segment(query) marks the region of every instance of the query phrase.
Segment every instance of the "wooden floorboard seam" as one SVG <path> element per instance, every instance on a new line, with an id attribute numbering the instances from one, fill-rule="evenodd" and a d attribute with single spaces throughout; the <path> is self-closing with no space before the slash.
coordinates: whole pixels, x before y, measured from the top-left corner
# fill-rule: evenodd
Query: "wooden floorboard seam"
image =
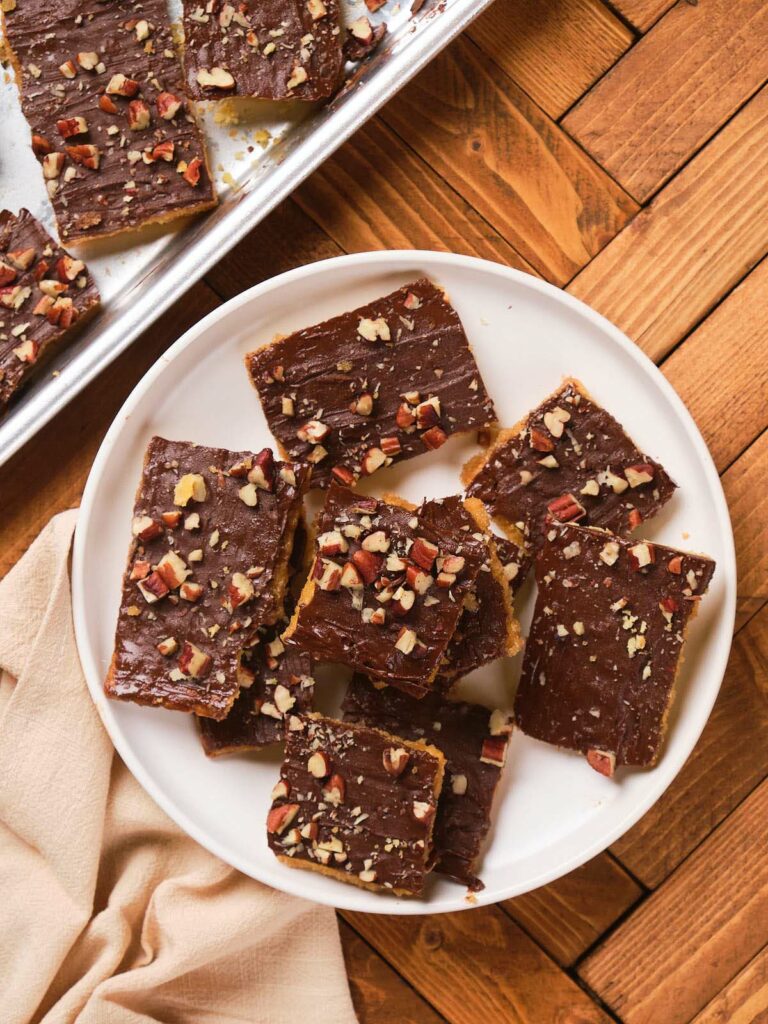
<path id="1" fill-rule="evenodd" d="M 518 89 L 520 89 L 535 107 L 542 117 L 550 121 L 568 140 L 572 144 L 580 151 L 587 160 L 601 171 L 622 193 L 630 198 L 639 207 L 635 214 L 631 216 L 621 230 L 623 231 L 626 227 L 642 209 L 645 204 L 640 202 L 629 194 L 624 186 L 620 184 L 616 178 L 607 170 L 585 149 L 583 145 L 561 126 L 560 119 L 553 119 L 506 70 L 492 61 L 494 67 L 498 68 L 499 72 Z M 461 37 L 487 59 L 485 52 L 468 34 Z M 576 104 L 589 92 L 596 82 L 602 79 L 605 75 L 602 75 L 577 99 Z M 624 52 L 629 52 L 635 44 L 634 43 Z M 579 273 L 591 260 L 591 259 L 580 268 Z M 591 258 L 594 259 L 598 254 L 596 251 Z M 611 70 L 610 68 L 603 74 L 607 74 Z M 614 237 L 621 233 L 619 230 Z M 610 244 L 611 238 L 606 244 Z"/>
<path id="2" fill-rule="evenodd" d="M 719 297 L 705 315 L 701 316 L 669 351 L 665 352 L 663 356 L 656 364 L 661 370 L 667 362 L 684 344 L 695 331 L 735 292 L 755 270 L 768 260 L 768 251 L 750 265 L 741 278 Z M 721 471 L 720 476 L 736 460 L 737 456 Z M 749 448 L 752 442 L 741 450 L 740 455 Z"/>
<path id="3" fill-rule="evenodd" d="M 715 837 L 722 828 L 729 822 L 731 818 L 753 795 L 768 779 L 768 771 L 734 804 L 729 813 L 692 847 L 655 889 L 648 890 L 646 894 L 624 913 L 574 962 L 571 969 L 577 971 L 585 960 L 597 949 L 627 920 L 649 899 L 662 890 L 686 864 L 694 854 Z M 616 858 L 622 867 L 626 869 L 623 863 Z"/>
<path id="4" fill-rule="evenodd" d="M 618 1024 L 623 1024 L 622 1018 L 581 978 L 576 973 L 576 963 L 569 968 L 565 969 L 565 973 L 578 985 L 589 999 L 611 1020 Z"/>
<path id="5" fill-rule="evenodd" d="M 463 195 L 453 183 L 441 174 L 438 169 L 427 163 L 423 156 L 388 122 L 381 119 L 381 124 L 396 137 L 401 144 L 412 154 L 415 159 L 429 167 L 430 172 L 436 176 L 460 201 L 468 206 L 473 212 L 491 231 L 508 245 L 522 262 L 526 264 L 526 272 L 536 277 L 541 277 L 519 251 L 483 213 L 473 205 L 467 197 Z M 341 242 L 316 220 L 310 209 L 303 204 L 299 199 L 294 199 L 297 205 L 317 226 L 320 230 L 346 253 L 350 252 Z M 342 147 L 336 152 L 341 152 Z"/>
<path id="6" fill-rule="evenodd" d="M 622 11 L 610 0 L 602 0 L 603 4 L 617 20 L 621 22 L 627 30 L 631 32 L 635 37 L 635 42 L 648 32 L 664 14 L 660 15 L 647 29 L 642 30 L 632 23 Z"/>

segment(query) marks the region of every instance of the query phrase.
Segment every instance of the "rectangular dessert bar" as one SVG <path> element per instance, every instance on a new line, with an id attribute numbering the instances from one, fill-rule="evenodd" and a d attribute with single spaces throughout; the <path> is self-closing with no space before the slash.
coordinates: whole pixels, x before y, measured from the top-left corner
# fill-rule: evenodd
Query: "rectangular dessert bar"
<path id="1" fill-rule="evenodd" d="M 124 581 L 112 662 L 105 685 L 107 696 L 221 719 L 227 715 L 239 690 L 238 670 L 241 651 L 256 641 L 261 626 L 274 624 L 282 614 L 293 538 L 309 476 L 309 467 L 275 462 L 268 448 L 257 454 L 212 448 L 154 437 L 148 446 L 132 524 L 133 536 Z"/>
<path id="2" fill-rule="evenodd" d="M 16 0 L 15 4 L 3 5 L 6 37 L 10 45 L 23 111 L 32 131 L 32 148 L 40 161 L 63 241 L 73 242 L 113 234 L 208 209 L 216 200 L 202 137 L 184 96 L 180 63 L 175 52 L 165 0 L 59 0 L 55 5 L 41 0 Z"/>
<path id="3" fill-rule="evenodd" d="M 661 465 L 639 450 L 611 414 L 593 402 L 579 381 L 570 379 L 515 427 L 501 431 L 484 456 L 469 463 L 463 474 L 468 494 L 481 499 L 511 538 L 520 539 L 521 533 L 535 551 L 542 543 L 549 520 L 570 521 L 606 528 L 625 536 L 643 521 L 651 518 L 671 498 L 676 486 Z"/>
<path id="4" fill-rule="evenodd" d="M 228 97 L 253 97 L 275 100 L 283 99 L 318 100 L 331 96 L 341 84 L 343 62 L 337 0 L 246 0 L 232 4 L 221 0 L 183 0 L 184 50 L 183 61 L 188 93 L 194 99 L 207 100 Z"/>
<path id="5" fill-rule="evenodd" d="M 28 210 L 22 209 L 17 216 L 7 210 L 0 212 L 0 412 L 54 346 L 72 334 L 99 306 L 99 292 L 85 264 L 73 258 L 53 240 Z"/>
<path id="6" fill-rule="evenodd" d="M 473 592 L 479 571 L 486 557 L 486 546 L 478 523 L 457 497 L 428 502 L 418 509 L 362 495 L 333 483 L 319 519 L 313 567 L 283 640 L 306 650 L 314 659 L 346 664 L 370 676 L 423 695 L 431 686 L 459 619 L 465 594 Z"/>
<path id="7" fill-rule="evenodd" d="M 289 866 L 314 870 L 364 888 L 391 891 L 399 895 L 421 895 L 432 852 L 432 835 L 445 762 L 440 750 L 422 743 L 413 743 L 374 729 L 315 716 L 294 716 L 287 725 L 285 757 L 267 818 L 268 843 L 277 857 Z"/>
<path id="8" fill-rule="evenodd" d="M 525 578 L 520 572 L 522 560 L 526 558 L 513 543 L 487 534 L 487 556 L 478 575 L 475 591 L 465 595 L 463 609 L 457 628 L 447 648 L 445 662 L 441 667 L 437 682 L 440 689 L 448 689 L 460 678 L 499 658 L 516 654 L 523 646 L 519 623 L 515 615 L 512 602 L 516 584 Z M 503 565 L 500 556 L 504 556 L 506 560 Z"/>
<path id="9" fill-rule="evenodd" d="M 278 636 L 279 627 L 265 630 L 260 642 L 243 653 L 239 671 L 240 692 L 225 719 L 198 718 L 203 750 L 210 757 L 259 749 L 283 740 L 286 722 L 292 716 L 312 710 L 314 686 L 311 659 L 297 648 L 285 648 Z"/>
<path id="10" fill-rule="evenodd" d="M 326 487 L 332 478 L 345 485 L 382 467 L 440 447 L 450 435 L 481 427 L 495 421 L 495 413 L 458 316 L 440 289 L 423 278 L 365 306 L 277 340 L 246 356 L 246 365 L 258 393 L 270 428 L 289 459 L 307 459 L 314 464 L 313 486 Z"/>
<path id="11" fill-rule="evenodd" d="M 663 741 L 687 627 L 714 573 L 715 563 L 703 555 L 685 553 L 649 541 L 620 539 L 604 531 L 567 524 L 552 524 L 536 563 L 538 595 L 515 702 L 516 722 L 522 731 L 541 740 L 586 754 L 592 767 L 609 776 L 618 765 L 651 766 L 657 761 Z"/>
<path id="12" fill-rule="evenodd" d="M 475 873 L 477 860 L 491 824 L 491 807 L 505 761 L 512 725 L 511 715 L 475 704 L 449 700 L 434 693 L 418 701 L 387 686 L 375 686 L 358 675 L 349 686 L 342 705 L 345 721 L 363 723 L 408 740 L 426 742 L 441 750 L 446 760 L 444 784 L 441 791 L 434 830 L 433 851 L 434 868 L 477 891 L 484 886 Z"/>

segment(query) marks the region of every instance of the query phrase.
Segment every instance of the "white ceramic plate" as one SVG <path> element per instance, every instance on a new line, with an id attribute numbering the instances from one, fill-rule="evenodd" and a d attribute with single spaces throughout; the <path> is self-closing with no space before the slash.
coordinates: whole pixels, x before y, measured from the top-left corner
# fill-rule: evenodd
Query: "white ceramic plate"
<path id="1" fill-rule="evenodd" d="M 256 287 L 218 308 L 178 341 L 140 382 L 114 421 L 96 459 L 84 494 L 74 549 L 73 578 L 74 616 L 80 655 L 92 695 L 117 750 L 141 784 L 177 823 L 201 844 L 248 875 L 298 896 L 352 910 L 410 914 L 459 910 L 469 906 L 464 888 L 434 875 L 423 900 L 402 900 L 347 886 L 312 872 L 290 870 L 277 862 L 267 847 L 264 822 L 280 759 L 279 750 L 210 761 L 201 753 L 194 721 L 181 714 L 107 701 L 101 686 L 110 659 L 134 494 L 145 446 L 152 433 L 235 449 L 258 449 L 273 442 L 241 360 L 245 353 L 280 332 L 286 333 L 362 304 L 425 273 L 446 288 L 461 317 L 502 422 L 512 424 L 570 374 L 581 379 L 596 399 L 614 413 L 643 450 L 662 461 L 680 487 L 673 500 L 644 533 L 652 539 L 708 553 L 718 561 L 715 579 L 692 627 L 664 754 L 654 770 L 621 769 L 611 782 L 591 770 L 584 758 L 515 734 L 495 810 L 495 823 L 480 872 L 486 884 L 476 903 L 490 903 L 531 890 L 571 871 L 612 843 L 643 815 L 671 782 L 696 743 L 716 698 L 729 652 L 735 608 L 735 564 L 731 527 L 718 476 L 702 439 L 685 408 L 658 370 L 621 332 L 583 304 L 538 279 L 490 262 L 449 254 L 407 251 L 362 254 L 337 258 L 292 271 Z M 454 438 L 441 449 L 375 475 L 372 492 L 397 491 L 414 501 L 456 492 L 460 467 L 474 449 L 473 439 Z M 461 684 L 461 691 L 493 706 L 509 707 L 519 666 L 508 660 L 480 670 Z M 344 688 L 340 672 L 321 674 L 319 702 L 323 711 L 333 711 Z M 532 603 L 531 584 L 523 592 L 521 610 L 526 631 Z"/>

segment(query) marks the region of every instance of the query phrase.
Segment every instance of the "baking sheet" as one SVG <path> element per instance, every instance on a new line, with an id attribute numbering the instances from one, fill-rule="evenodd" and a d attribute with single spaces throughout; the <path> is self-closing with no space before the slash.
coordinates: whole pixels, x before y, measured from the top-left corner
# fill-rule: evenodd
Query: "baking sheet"
<path id="1" fill-rule="evenodd" d="M 252 101 L 199 105 L 220 200 L 218 208 L 194 219 L 77 247 L 76 252 L 86 260 L 100 288 L 104 308 L 70 344 L 61 348 L 0 421 L 0 465 L 6 461 L 164 311 L 262 219 L 493 0 L 429 0 L 415 16 L 411 16 L 411 0 L 389 2 L 373 16 L 358 0 L 342 0 L 342 16 L 345 24 L 365 13 L 373 23 L 386 22 L 389 32 L 373 57 L 361 65 L 341 92 L 328 105 Z M 26 206 L 55 235 L 55 224 L 40 169 L 29 145 L 29 129 L 22 115 L 17 90 L 7 67 L 0 83 L 0 206 L 15 211 Z M 171 17 L 179 19 L 180 0 L 168 0 Z"/>

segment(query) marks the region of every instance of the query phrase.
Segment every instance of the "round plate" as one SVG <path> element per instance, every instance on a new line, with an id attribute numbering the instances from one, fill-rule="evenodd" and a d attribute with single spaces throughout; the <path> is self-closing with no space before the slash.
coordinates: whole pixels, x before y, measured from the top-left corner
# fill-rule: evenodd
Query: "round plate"
<path id="1" fill-rule="evenodd" d="M 580 302 L 538 279 L 490 262 L 449 254 L 400 250 L 344 256 L 291 271 L 246 292 L 215 310 L 170 348 L 133 391 L 110 428 L 92 468 L 83 499 L 74 550 L 72 603 L 79 651 L 92 696 L 116 748 L 137 779 L 165 811 L 198 842 L 246 874 L 287 892 L 349 910 L 411 914 L 451 911 L 515 896 L 562 876 L 600 852 L 633 825 L 669 785 L 697 742 L 718 692 L 730 647 L 735 607 L 735 560 L 729 518 L 718 476 L 702 438 L 683 405 L 656 367 L 616 328 Z M 191 716 L 108 701 L 101 690 L 111 653 L 135 490 L 146 444 L 153 433 L 215 446 L 256 450 L 274 443 L 243 365 L 243 355 L 280 333 L 287 333 L 368 302 L 424 274 L 445 287 L 461 317 L 502 423 L 510 425 L 556 387 L 564 376 L 578 376 L 595 398 L 617 417 L 642 449 L 662 462 L 680 487 L 662 514 L 643 530 L 646 537 L 712 555 L 718 564 L 713 584 L 692 625 L 663 755 L 654 770 L 621 769 L 611 781 L 592 771 L 584 758 L 514 733 L 495 806 L 494 823 L 480 872 L 486 887 L 471 904 L 463 888 L 439 876 L 430 877 L 423 900 L 403 900 L 345 885 L 313 872 L 289 870 L 268 851 L 264 823 L 280 761 L 279 749 L 210 761 L 203 755 Z M 454 438 L 442 448 L 376 474 L 369 489 L 375 493 L 397 492 L 414 501 L 457 492 L 460 467 L 476 449 L 473 437 Z M 519 665 L 514 660 L 494 663 L 463 681 L 459 691 L 491 706 L 510 707 Z M 343 689 L 343 673 L 333 670 L 320 673 L 318 704 L 332 713 Z M 533 587 L 529 583 L 519 603 L 525 631 L 530 619 Z"/>

